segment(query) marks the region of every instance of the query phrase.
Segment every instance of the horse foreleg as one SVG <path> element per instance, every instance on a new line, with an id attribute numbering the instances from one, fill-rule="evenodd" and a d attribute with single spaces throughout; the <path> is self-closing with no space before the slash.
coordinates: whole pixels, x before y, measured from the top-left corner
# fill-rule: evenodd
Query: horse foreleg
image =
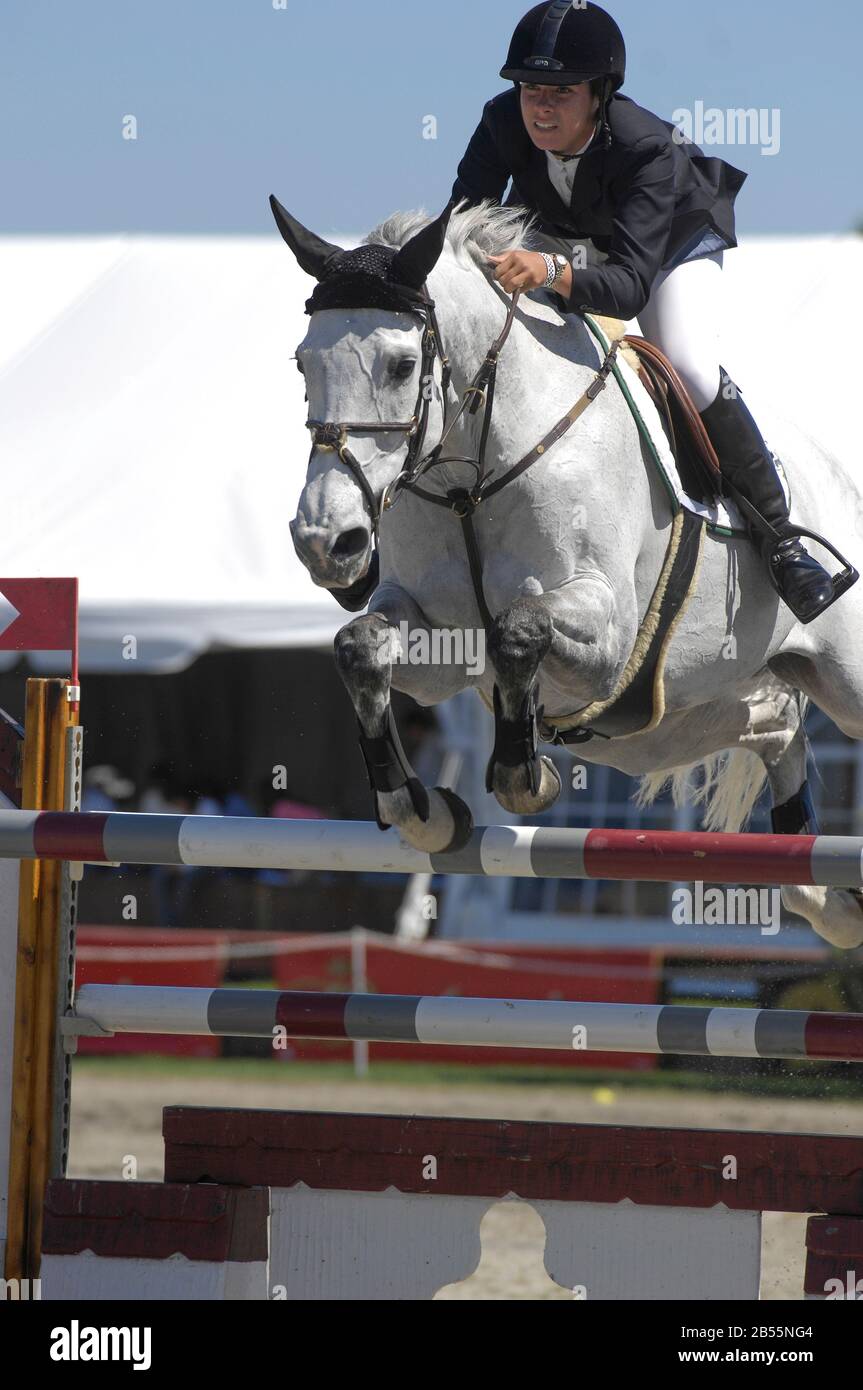
<path id="1" fill-rule="evenodd" d="M 561 790 L 560 778 L 551 760 L 537 753 L 537 697 L 539 668 L 550 650 L 554 639 L 554 624 L 542 599 L 527 597 L 518 600 L 496 618 L 488 635 L 488 649 L 496 677 L 494 689 L 495 741 L 486 776 L 486 787 L 509 812 L 520 815 L 541 813 L 556 800 Z"/>
<path id="2" fill-rule="evenodd" d="M 810 796 L 807 775 L 807 744 L 801 718 L 793 737 L 785 749 L 773 759 L 762 754 L 768 773 L 773 801 L 772 822 L 774 834 L 817 834 L 819 828 Z M 858 890 L 836 889 L 822 886 L 792 885 L 782 887 L 782 901 L 787 909 L 807 919 L 821 937 L 836 947 L 850 949 L 863 945 L 863 898 Z"/>
<path id="3" fill-rule="evenodd" d="M 432 853 L 458 849 L 466 843 L 473 827 L 469 809 L 453 792 L 445 788 L 426 789 L 415 774 L 402 749 L 390 702 L 393 663 L 399 653 L 399 631 L 382 615 L 376 613 L 357 618 L 339 631 L 334 642 L 336 664 L 357 713 L 360 745 L 373 794 L 376 820 L 382 830 L 394 825 L 413 847 Z"/>

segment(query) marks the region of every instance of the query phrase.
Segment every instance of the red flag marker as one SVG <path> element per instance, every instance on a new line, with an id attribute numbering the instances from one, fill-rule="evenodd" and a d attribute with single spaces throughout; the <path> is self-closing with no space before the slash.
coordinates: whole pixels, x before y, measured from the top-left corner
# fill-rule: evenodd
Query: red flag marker
<path id="1" fill-rule="evenodd" d="M 71 654 L 71 684 L 78 686 L 78 578 L 0 578 L 0 651 L 43 651 L 68 650 Z"/>

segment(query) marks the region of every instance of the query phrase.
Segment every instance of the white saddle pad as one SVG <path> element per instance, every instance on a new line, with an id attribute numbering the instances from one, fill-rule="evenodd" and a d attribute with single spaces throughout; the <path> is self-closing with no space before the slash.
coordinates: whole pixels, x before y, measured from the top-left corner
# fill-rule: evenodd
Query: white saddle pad
<path id="1" fill-rule="evenodd" d="M 705 519 L 712 530 L 741 532 L 746 530 L 745 521 L 737 505 L 730 500 L 708 505 L 691 497 L 685 489 L 656 407 L 637 373 L 621 354 L 617 362 L 633 400 L 650 434 L 664 481 L 683 508 Z M 790 490 L 785 472 L 780 461 L 773 456 L 786 498 L 790 506 Z"/>

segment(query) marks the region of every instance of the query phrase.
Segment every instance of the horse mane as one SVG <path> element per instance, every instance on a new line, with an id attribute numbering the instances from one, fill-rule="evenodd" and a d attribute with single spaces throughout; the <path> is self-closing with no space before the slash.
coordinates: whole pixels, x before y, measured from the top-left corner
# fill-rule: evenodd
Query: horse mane
<path id="1" fill-rule="evenodd" d="M 523 208 L 502 206 L 491 199 L 485 199 L 479 204 L 470 205 L 463 199 L 454 208 L 448 224 L 445 245 L 462 265 L 475 264 L 485 272 L 485 257 L 529 246 L 530 233 L 537 219 L 534 214 Z M 369 233 L 366 243 L 399 248 L 424 226 L 434 220 L 424 209 L 394 213 Z"/>
<path id="2" fill-rule="evenodd" d="M 532 248 L 532 233 L 538 222 L 536 215 L 524 208 L 503 206 L 488 198 L 471 206 L 463 199 L 454 208 L 448 224 L 445 244 L 462 266 L 475 265 L 488 277 L 487 255 L 503 255 L 511 250 Z M 395 212 L 368 234 L 367 243 L 399 248 L 424 226 L 435 220 L 423 210 Z M 622 321 L 594 313 L 593 317 L 610 340 L 619 339 L 626 333 L 626 326 Z M 637 373 L 640 364 L 633 351 L 627 346 L 622 354 Z"/>

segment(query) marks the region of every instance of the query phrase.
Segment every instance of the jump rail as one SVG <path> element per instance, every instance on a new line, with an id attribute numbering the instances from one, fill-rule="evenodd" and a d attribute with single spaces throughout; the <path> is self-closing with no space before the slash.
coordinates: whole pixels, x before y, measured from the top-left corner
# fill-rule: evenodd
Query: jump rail
<path id="1" fill-rule="evenodd" d="M 274 1038 L 278 1030 L 285 1037 L 382 1042 L 413 1042 L 476 1046 L 501 1046 L 565 1051 L 619 1052 L 822 1061 L 863 1061 L 863 1016 L 805 1011 L 664 1006 L 450 997 L 430 997 L 85 984 L 78 991 L 74 1013 L 63 1020 L 65 1033 L 160 1033 Z"/>
<path id="2" fill-rule="evenodd" d="M 196 866 L 394 873 L 436 872 L 459 875 L 724 883 L 818 885 L 847 888 L 863 888 L 863 838 L 852 837 L 498 826 L 476 827 L 467 845 L 457 852 L 429 854 L 408 846 L 393 829 L 383 833 L 372 822 L 289 821 L 269 818 L 0 810 L 0 858 L 143 864 L 186 864 Z"/>

